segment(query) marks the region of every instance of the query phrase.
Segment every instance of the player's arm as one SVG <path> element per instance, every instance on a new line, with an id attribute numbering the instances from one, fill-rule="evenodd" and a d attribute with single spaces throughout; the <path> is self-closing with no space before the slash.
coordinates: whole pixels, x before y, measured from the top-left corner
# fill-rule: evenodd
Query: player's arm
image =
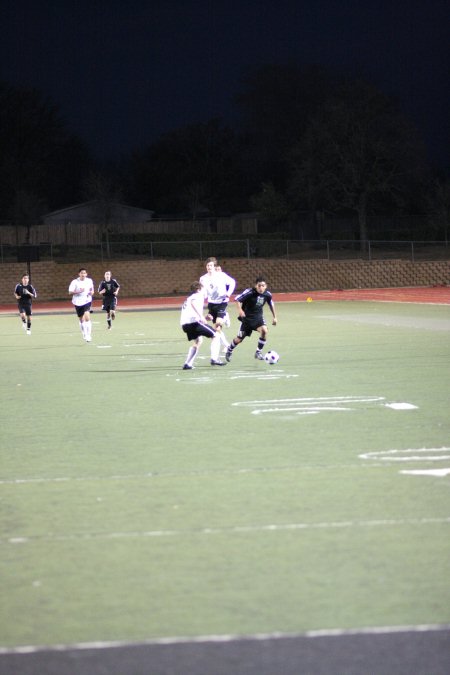
<path id="1" fill-rule="evenodd" d="M 198 322 L 201 323 L 205 323 L 205 319 L 201 313 L 198 310 L 194 301 L 194 299 L 193 298 L 190 302 L 192 310 L 194 311 L 194 313 L 198 318 Z"/>
<path id="2" fill-rule="evenodd" d="M 226 291 L 228 298 L 232 295 L 235 289 L 236 285 L 236 280 L 229 276 L 230 275 L 225 275 L 226 279 Z"/>
<path id="3" fill-rule="evenodd" d="M 238 309 L 238 319 L 241 319 L 245 317 L 245 311 L 244 311 L 242 303 L 240 301 L 236 301 L 236 302 Z"/>
<path id="4" fill-rule="evenodd" d="M 277 318 L 275 310 L 275 306 L 273 301 L 272 299 L 268 301 L 268 304 L 273 317 L 272 324 L 273 325 L 277 325 Z"/>
<path id="5" fill-rule="evenodd" d="M 114 296 L 115 295 L 117 296 L 120 290 L 120 284 L 117 283 L 119 282 L 115 282 L 116 286 L 115 284 Z"/>

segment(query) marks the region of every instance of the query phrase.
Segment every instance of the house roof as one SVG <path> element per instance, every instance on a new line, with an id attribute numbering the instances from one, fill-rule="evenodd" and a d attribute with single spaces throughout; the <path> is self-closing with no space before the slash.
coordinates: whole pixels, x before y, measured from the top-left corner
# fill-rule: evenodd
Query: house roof
<path id="1" fill-rule="evenodd" d="M 48 213 L 43 216 L 43 218 L 52 217 L 60 215 L 62 216 L 67 213 L 76 211 L 84 209 L 91 207 L 95 208 L 97 205 L 101 204 L 101 200 L 93 199 L 77 204 L 66 207 L 62 209 L 56 210 Z M 150 218 L 154 213 L 154 211 L 137 207 L 131 206 L 117 202 L 111 202 L 110 206 L 125 210 L 147 213 Z"/>

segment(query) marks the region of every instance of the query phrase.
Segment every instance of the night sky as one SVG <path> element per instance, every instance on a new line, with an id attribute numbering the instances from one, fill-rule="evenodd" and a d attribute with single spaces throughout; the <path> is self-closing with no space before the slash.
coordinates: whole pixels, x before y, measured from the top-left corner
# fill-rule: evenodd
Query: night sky
<path id="1" fill-rule="evenodd" d="M 450 6 L 447 0 L 239 0 L 55 0 L 3 0 L 0 17 L 1 79 L 11 84 L 38 88 L 58 105 L 68 128 L 85 140 L 99 159 L 115 158 L 156 140 L 161 134 L 191 123 L 203 122 L 217 116 L 232 124 L 238 113 L 232 97 L 239 91 L 241 79 L 250 68 L 267 63 L 323 64 L 350 75 L 360 74 L 388 94 L 397 96 L 405 113 L 414 121 L 425 140 L 432 160 L 447 167 L 450 147 Z"/>

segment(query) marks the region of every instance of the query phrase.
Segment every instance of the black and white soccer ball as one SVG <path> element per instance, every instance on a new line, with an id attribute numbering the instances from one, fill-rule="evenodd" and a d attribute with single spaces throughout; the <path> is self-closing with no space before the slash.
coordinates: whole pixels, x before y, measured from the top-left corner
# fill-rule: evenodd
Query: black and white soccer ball
<path id="1" fill-rule="evenodd" d="M 272 365 L 277 363 L 278 362 L 280 357 L 278 353 L 277 352 L 273 350 L 269 350 L 264 356 L 264 360 L 268 363 Z"/>

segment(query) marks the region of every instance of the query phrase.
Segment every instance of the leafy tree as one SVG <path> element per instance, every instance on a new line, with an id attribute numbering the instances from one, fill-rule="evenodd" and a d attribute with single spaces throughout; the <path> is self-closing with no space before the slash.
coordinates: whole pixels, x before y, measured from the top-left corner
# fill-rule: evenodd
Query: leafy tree
<path id="1" fill-rule="evenodd" d="M 284 190 L 289 172 L 287 160 L 287 152 L 303 135 L 310 119 L 319 107 L 331 96 L 337 81 L 334 75 L 321 66 L 310 65 L 302 66 L 294 64 L 266 64 L 251 71 L 242 79 L 240 92 L 236 95 L 235 100 L 241 111 L 242 118 L 241 129 L 241 152 L 247 175 L 254 182 L 249 181 L 250 192 L 255 192 L 262 183 L 272 182 L 277 189 Z"/>
<path id="2" fill-rule="evenodd" d="M 257 211 L 262 219 L 275 230 L 282 226 L 286 225 L 290 219 L 291 213 L 288 202 L 283 194 L 276 190 L 272 183 L 263 183 L 261 191 L 252 197 L 250 201 L 252 208 Z"/>
<path id="3" fill-rule="evenodd" d="M 412 185 L 417 183 L 424 167 L 424 157 L 423 148 L 413 127 L 401 114 L 393 101 L 368 84 L 361 82 L 349 81 L 341 86 L 334 97 L 323 105 L 309 124 L 302 139 L 291 152 L 292 176 L 290 183 L 290 195 L 297 195 L 298 202 L 306 203 L 311 210 L 322 208 L 351 210 L 358 215 L 359 237 L 362 242 L 368 239 L 367 215 L 381 205 L 401 208 Z"/>
<path id="4" fill-rule="evenodd" d="M 122 191 L 118 184 L 114 174 L 95 170 L 91 170 L 83 182 L 83 194 L 87 200 L 91 200 L 95 201 L 94 218 L 101 239 L 105 237 L 106 241 L 107 255 L 110 256 L 110 241 L 109 236 L 117 227 L 113 220 L 113 205 L 118 202 L 122 201 Z"/>
<path id="5" fill-rule="evenodd" d="M 44 208 L 55 209 L 77 200 L 79 196 L 81 177 L 90 162 L 89 154 L 81 141 L 67 131 L 56 107 L 37 90 L 19 88 L 0 82 L 0 219 L 10 219 L 19 213 L 18 204 L 24 201 L 24 195 L 33 195 L 35 205 L 39 203 Z"/>
<path id="6" fill-rule="evenodd" d="M 173 213 L 188 212 L 195 217 L 201 206 L 214 213 L 233 208 L 239 201 L 240 189 L 238 155 L 235 135 L 230 129 L 223 127 L 219 120 L 210 120 L 209 122 L 186 126 L 165 135 L 158 141 L 141 152 L 133 154 L 127 168 L 129 179 L 127 194 L 133 202 L 156 211 Z"/>
<path id="7" fill-rule="evenodd" d="M 450 178 L 446 177 L 438 177 L 434 179 L 432 189 L 429 194 L 429 210 L 431 217 L 430 228 L 434 235 L 440 237 L 443 235 L 446 242 L 449 242 L 450 224 Z"/>

